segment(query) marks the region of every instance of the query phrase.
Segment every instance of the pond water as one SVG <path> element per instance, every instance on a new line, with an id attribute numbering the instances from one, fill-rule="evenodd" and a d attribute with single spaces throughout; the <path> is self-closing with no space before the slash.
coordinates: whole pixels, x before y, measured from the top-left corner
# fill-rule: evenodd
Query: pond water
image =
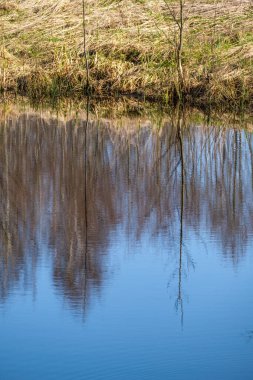
<path id="1" fill-rule="evenodd" d="M 53 112 L 6 106 L 0 113 L 0 342 L 0 380 L 61 379 L 113 380 L 214 379 L 253 379 L 253 138 L 249 121 L 243 123 L 227 116 L 222 119 L 213 120 L 190 111 L 183 113 L 177 110 L 170 115 L 151 113 L 107 116 L 105 106 L 102 113 L 92 109 L 89 113 L 68 111 L 62 116 Z"/>

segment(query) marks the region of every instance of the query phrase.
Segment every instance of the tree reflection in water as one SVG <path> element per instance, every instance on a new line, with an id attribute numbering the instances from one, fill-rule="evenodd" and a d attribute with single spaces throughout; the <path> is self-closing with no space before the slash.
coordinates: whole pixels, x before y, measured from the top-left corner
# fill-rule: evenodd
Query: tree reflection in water
<path id="1" fill-rule="evenodd" d="M 108 122 L 89 119 L 88 112 L 85 119 L 73 119 L 66 122 L 32 113 L 23 113 L 16 116 L 2 117 L 0 141 L 1 187 L 0 213 L 1 217 L 0 242 L 0 295 L 2 302 L 15 285 L 22 281 L 25 287 L 36 284 L 35 271 L 40 255 L 42 243 L 48 247 L 48 254 L 53 262 L 53 281 L 60 294 L 64 294 L 73 307 L 86 307 L 93 293 L 99 290 L 107 272 L 106 257 L 110 243 L 110 236 L 119 224 L 126 226 L 125 233 L 135 240 L 139 240 L 145 230 L 152 236 L 162 235 L 168 246 L 179 252 L 176 269 L 178 286 L 176 305 L 183 315 L 182 272 L 186 270 L 191 259 L 183 241 L 192 230 L 197 234 L 203 227 L 221 243 L 222 252 L 236 264 L 245 251 L 249 237 L 252 233 L 253 207 L 251 201 L 253 184 L 252 161 L 253 157 L 252 136 L 245 130 L 192 124 L 181 110 L 176 110 L 171 119 L 159 127 L 145 125 L 128 129 L 128 120 L 122 128 L 117 128 Z"/>

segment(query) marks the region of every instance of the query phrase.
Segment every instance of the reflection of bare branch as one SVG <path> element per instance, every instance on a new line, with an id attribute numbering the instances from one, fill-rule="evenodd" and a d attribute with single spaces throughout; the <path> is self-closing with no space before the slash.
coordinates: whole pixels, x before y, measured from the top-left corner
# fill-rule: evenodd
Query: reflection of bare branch
<path id="1" fill-rule="evenodd" d="M 21 114 L 17 117 L 7 116 L 1 123 L 0 146 L 0 246 L 0 298 L 4 301 L 14 283 L 32 278 L 40 250 L 41 238 L 52 254 L 53 270 L 53 279 L 56 289 L 67 298 L 73 307 L 87 307 L 93 293 L 99 290 L 106 273 L 106 253 L 109 247 L 111 234 L 117 224 L 125 222 L 128 215 L 128 241 L 139 239 L 145 230 L 152 236 L 161 235 L 169 248 L 179 247 L 177 266 L 178 294 L 180 306 L 182 299 L 182 280 L 184 274 L 193 263 L 185 242 L 189 231 L 194 231 L 196 237 L 204 230 L 215 236 L 216 241 L 222 246 L 222 251 L 236 264 L 245 251 L 252 229 L 253 207 L 251 203 L 252 190 L 252 139 L 241 130 L 236 131 L 204 126 L 199 128 L 192 124 L 190 129 L 185 113 L 181 115 L 177 112 L 157 131 L 149 125 L 139 129 L 116 128 L 104 121 L 93 122 L 88 114 L 80 119 L 74 118 L 65 123 L 49 117 L 43 118 L 35 114 Z"/>

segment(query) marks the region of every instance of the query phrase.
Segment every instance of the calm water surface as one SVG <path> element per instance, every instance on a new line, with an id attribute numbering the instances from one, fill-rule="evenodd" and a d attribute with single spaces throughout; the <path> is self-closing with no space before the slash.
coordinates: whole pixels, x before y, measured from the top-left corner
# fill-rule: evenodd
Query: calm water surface
<path id="1" fill-rule="evenodd" d="M 219 124 L 194 121 L 177 112 L 172 118 L 164 117 L 159 121 L 153 117 L 111 119 L 100 118 L 90 115 L 77 116 L 69 115 L 65 119 L 31 110 L 1 113 L 0 123 L 0 348 L 0 380 L 58 379 L 119 380 L 208 379 L 212 380 L 253 379 L 253 137 L 249 129 L 240 128 L 228 121 Z"/>

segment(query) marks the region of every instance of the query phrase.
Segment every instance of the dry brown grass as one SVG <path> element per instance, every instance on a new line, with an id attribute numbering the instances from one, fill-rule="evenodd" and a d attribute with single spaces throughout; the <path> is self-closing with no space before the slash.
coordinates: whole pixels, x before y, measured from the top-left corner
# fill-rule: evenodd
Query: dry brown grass
<path id="1" fill-rule="evenodd" d="M 90 54 L 91 82 L 94 91 L 99 94 L 120 93 L 139 94 L 154 98 L 171 100 L 177 86 L 177 77 L 173 44 L 176 30 L 163 0 L 86 0 L 87 10 L 88 49 Z M 2 27 L 0 39 L 2 43 L 0 55 L 0 85 L 6 88 L 24 91 L 34 96 L 69 94 L 81 94 L 86 83 L 84 64 L 82 56 L 82 7 L 81 0 L 28 0 L 4 1 L 0 0 L 0 20 Z M 251 0 L 214 1 L 197 0 L 193 2 L 186 2 L 186 12 L 187 16 L 183 58 L 186 82 L 186 98 L 200 101 L 221 102 L 250 102 L 252 98 L 253 80 L 252 54 L 253 50 L 253 13 Z"/>

